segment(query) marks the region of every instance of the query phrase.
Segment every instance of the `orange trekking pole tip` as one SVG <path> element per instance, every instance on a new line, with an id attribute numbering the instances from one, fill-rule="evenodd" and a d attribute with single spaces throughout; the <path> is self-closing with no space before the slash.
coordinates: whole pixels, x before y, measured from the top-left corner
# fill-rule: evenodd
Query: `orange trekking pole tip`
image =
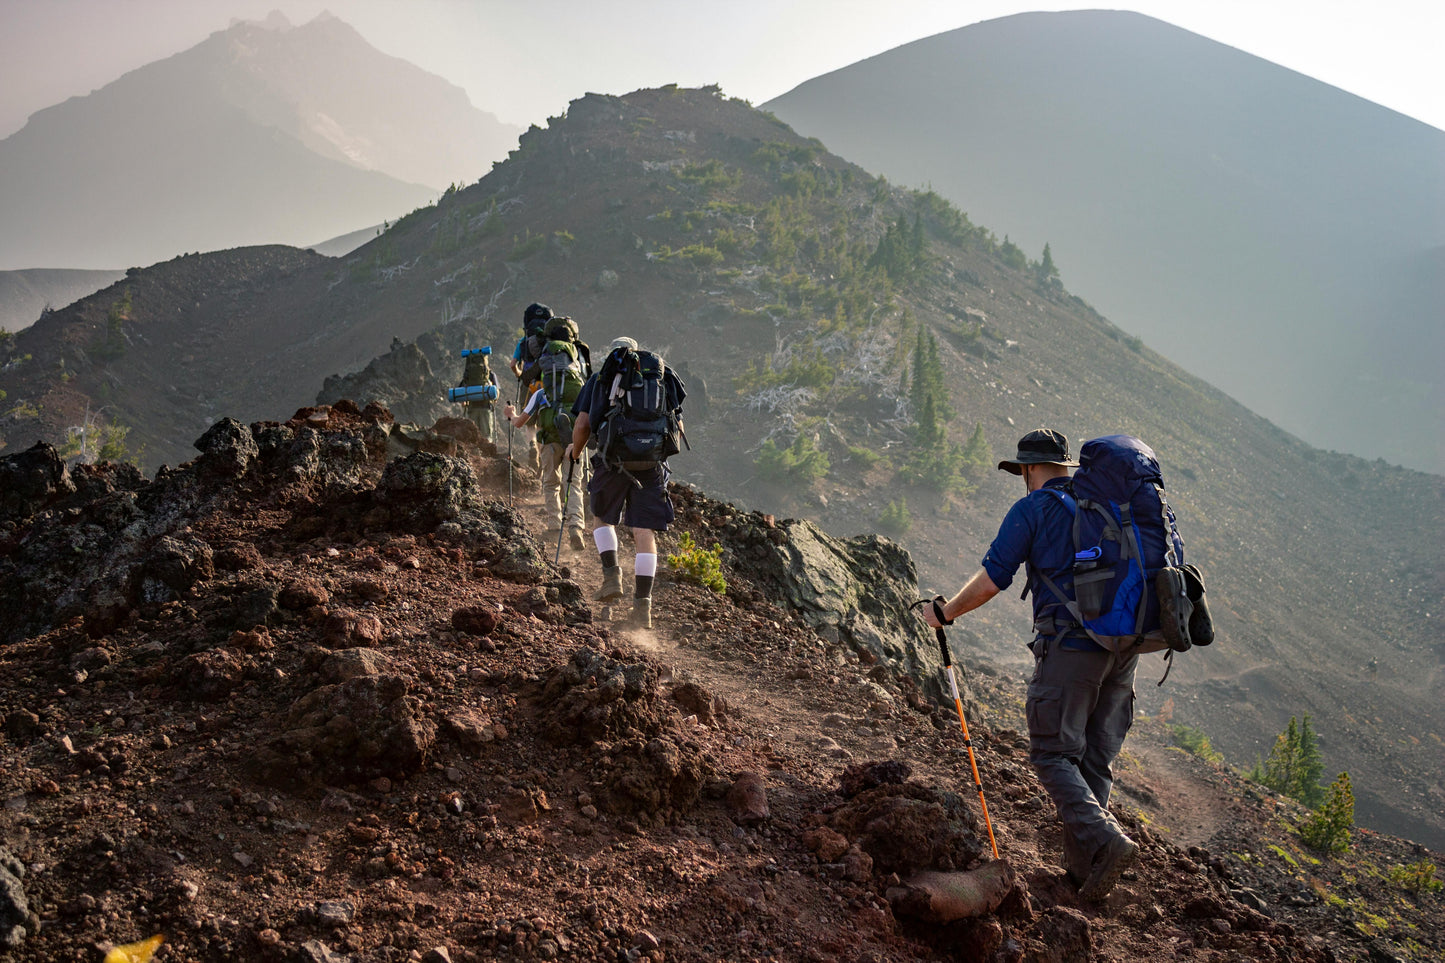
<path id="1" fill-rule="evenodd" d="M 1000 858 L 983 789 L 970 735 L 955 676 L 945 632 L 942 627 L 935 627 L 934 631 L 941 653 L 944 670 L 959 719 L 975 786 L 977 790 L 994 859 Z M 914 608 L 931 603 L 935 619 L 945 625 L 952 622 L 944 617 L 942 595 L 930 600 L 921 600 L 914 604 Z"/>

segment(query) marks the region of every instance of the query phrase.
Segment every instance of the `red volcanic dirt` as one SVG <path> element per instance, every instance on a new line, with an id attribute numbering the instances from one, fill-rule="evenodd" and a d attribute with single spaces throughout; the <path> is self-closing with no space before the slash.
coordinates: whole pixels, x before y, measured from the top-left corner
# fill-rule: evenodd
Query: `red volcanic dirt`
<path id="1" fill-rule="evenodd" d="M 400 508 L 252 475 L 184 531 L 212 548 L 211 571 L 174 600 L 144 603 L 104 632 L 85 616 L 1 650 L 0 831 L 30 912 L 10 958 L 40 961 L 100 960 L 109 945 L 165 934 L 157 960 L 993 960 L 1066 961 L 1426 959 L 1443 944 L 1440 894 L 1405 892 L 1384 878 L 1390 866 L 1432 858 L 1408 843 L 1361 833 L 1345 863 L 1310 855 L 1284 827 L 1299 816 L 1289 803 L 1165 744 L 1162 725 L 1141 719 L 1122 759 L 1115 810 L 1142 847 L 1140 862 L 1102 903 L 1082 901 L 1059 867 L 1060 827 L 1030 768 L 1018 721 L 1025 681 L 971 663 L 967 683 L 981 709 L 970 724 L 995 836 L 1014 883 L 994 913 L 943 925 L 895 912 L 888 891 L 918 871 L 976 869 L 992 856 L 956 715 L 886 665 L 827 641 L 763 595 L 738 565 L 727 566 L 727 595 L 660 578 L 653 631 L 630 630 L 588 599 L 599 577 L 595 553 L 563 551 L 561 570 L 507 571 L 508 546 L 468 544 L 408 528 Z M 723 506 L 678 487 L 681 526 L 707 545 Z M 507 495 L 505 464 L 467 449 L 490 504 L 500 513 Z M 535 478 L 522 478 L 517 509 L 540 534 Z M 515 532 L 549 562 L 555 545 Z M 2 546 L 15 552 L 23 525 Z"/>

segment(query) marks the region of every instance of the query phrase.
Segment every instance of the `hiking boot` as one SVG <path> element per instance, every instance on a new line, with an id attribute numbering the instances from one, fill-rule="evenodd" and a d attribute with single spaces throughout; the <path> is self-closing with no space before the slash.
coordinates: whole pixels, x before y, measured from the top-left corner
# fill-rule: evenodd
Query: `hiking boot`
<path id="1" fill-rule="evenodd" d="M 1120 834 L 1112 839 L 1094 856 L 1088 877 L 1080 889 L 1080 896 L 1085 899 L 1094 900 L 1103 898 L 1109 894 L 1120 877 L 1136 860 L 1139 848 L 1137 844 L 1126 835 Z"/>
<path id="2" fill-rule="evenodd" d="M 633 607 L 628 622 L 630 626 L 637 628 L 652 629 L 651 606 L 652 598 L 634 598 Z"/>
<path id="3" fill-rule="evenodd" d="M 1090 869 L 1090 861 L 1086 851 L 1065 828 L 1063 839 L 1064 868 L 1071 882 L 1076 886 L 1082 886 L 1088 877 Z"/>
<path id="4" fill-rule="evenodd" d="M 569 538 L 571 547 L 576 550 L 583 550 L 586 546 L 586 540 L 582 528 L 571 527 Z"/>
<path id="5" fill-rule="evenodd" d="M 601 586 L 593 597 L 595 601 L 604 602 L 609 602 L 621 597 L 623 593 L 620 565 L 603 569 L 604 578 Z"/>
<path id="6" fill-rule="evenodd" d="M 1206 646 L 1214 642 L 1214 625 L 1207 601 L 1205 589 L 1200 572 L 1194 565 L 1184 565 L 1182 568 L 1187 594 L 1193 605 L 1188 623 L 1191 642 L 1195 645 Z"/>

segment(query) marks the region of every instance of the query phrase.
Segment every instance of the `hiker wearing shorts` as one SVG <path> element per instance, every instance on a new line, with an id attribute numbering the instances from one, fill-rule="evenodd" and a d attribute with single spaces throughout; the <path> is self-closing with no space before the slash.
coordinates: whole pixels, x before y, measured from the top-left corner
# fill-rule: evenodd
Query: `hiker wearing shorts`
<path id="1" fill-rule="evenodd" d="M 630 623 L 639 628 L 652 628 L 652 588 L 657 566 L 656 533 L 665 531 L 676 515 L 665 485 L 670 474 L 664 455 L 659 459 L 633 460 L 617 453 L 622 446 L 617 434 L 618 426 L 627 420 L 619 410 L 621 400 L 628 392 L 627 376 L 616 372 L 618 359 L 653 358 L 658 362 L 654 388 L 677 431 L 681 431 L 681 406 L 686 394 L 681 380 L 650 353 L 641 352 L 635 340 L 623 336 L 610 343 L 608 360 L 586 382 L 573 408 L 574 434 L 568 457 L 576 459 L 586 450 L 589 439 L 598 438 L 591 456 L 592 477 L 588 486 L 595 523 L 593 537 L 603 569 L 603 583 L 593 599 L 608 603 L 623 596 L 616 526 L 625 523 L 632 531 L 635 548 L 635 591 Z"/>
<path id="2" fill-rule="evenodd" d="M 1074 510 L 1053 489 L 1067 489 L 1073 460 L 1064 434 L 1040 428 L 1021 438 L 1016 458 L 999 462 L 998 468 L 1022 477 L 1027 492 L 1008 512 L 979 569 L 942 608 L 942 622 L 928 605 L 921 610 L 928 624 L 937 628 L 984 604 L 1010 585 L 1020 564 L 1026 567 L 1028 589 L 1033 595 L 1035 669 L 1026 694 L 1031 764 L 1054 802 L 1064 830 L 1065 869 L 1087 899 L 1103 898 L 1137 857 L 1138 848 L 1107 809 L 1113 782 L 1112 768 L 1132 721 L 1137 654 L 1115 654 L 1098 645 L 1080 628 L 1056 630 L 1070 621 L 1069 612 L 1050 593 L 1037 591 L 1039 572 L 1058 582 L 1072 571 Z"/>

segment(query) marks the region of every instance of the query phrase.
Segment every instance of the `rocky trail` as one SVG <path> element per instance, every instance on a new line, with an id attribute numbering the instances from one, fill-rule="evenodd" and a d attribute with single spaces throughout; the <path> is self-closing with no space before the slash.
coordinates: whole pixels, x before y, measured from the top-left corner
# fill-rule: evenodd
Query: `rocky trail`
<path id="1" fill-rule="evenodd" d="M 887 543 L 845 543 L 675 487 L 679 531 L 725 547 L 725 595 L 659 573 L 654 631 L 628 630 L 588 602 L 599 572 L 590 544 L 553 567 L 531 492 L 507 508 L 505 461 L 439 432 L 433 448 L 388 459 L 388 412 L 344 403 L 249 427 L 223 420 L 198 441 L 198 459 L 149 481 L 122 467 L 65 467 L 43 447 L 0 460 L 0 717 L 0 955 L 42 962 L 102 959 L 109 946 L 163 933 L 159 960 L 363 961 L 538 960 L 1074 961 L 1431 959 L 1444 933 L 1439 893 L 1406 893 L 1382 881 L 1389 866 L 1434 858 L 1402 841 L 1361 834 L 1349 866 L 1308 856 L 1283 826 L 1298 814 L 1284 801 L 1164 744 L 1165 727 L 1140 718 L 1119 775 L 1117 813 L 1144 848 L 1140 862 L 1103 903 L 1082 902 L 1058 865 L 1059 827 L 1027 763 L 1020 674 L 963 659 L 971 728 L 1005 875 L 991 910 L 946 924 L 921 915 L 905 884 L 926 872 L 994 871 L 956 715 L 928 680 L 908 672 L 914 628 L 859 609 L 839 621 L 778 577 L 809 544 L 831 554 L 838 594 L 902 599 L 918 589 L 869 568 Z"/>

